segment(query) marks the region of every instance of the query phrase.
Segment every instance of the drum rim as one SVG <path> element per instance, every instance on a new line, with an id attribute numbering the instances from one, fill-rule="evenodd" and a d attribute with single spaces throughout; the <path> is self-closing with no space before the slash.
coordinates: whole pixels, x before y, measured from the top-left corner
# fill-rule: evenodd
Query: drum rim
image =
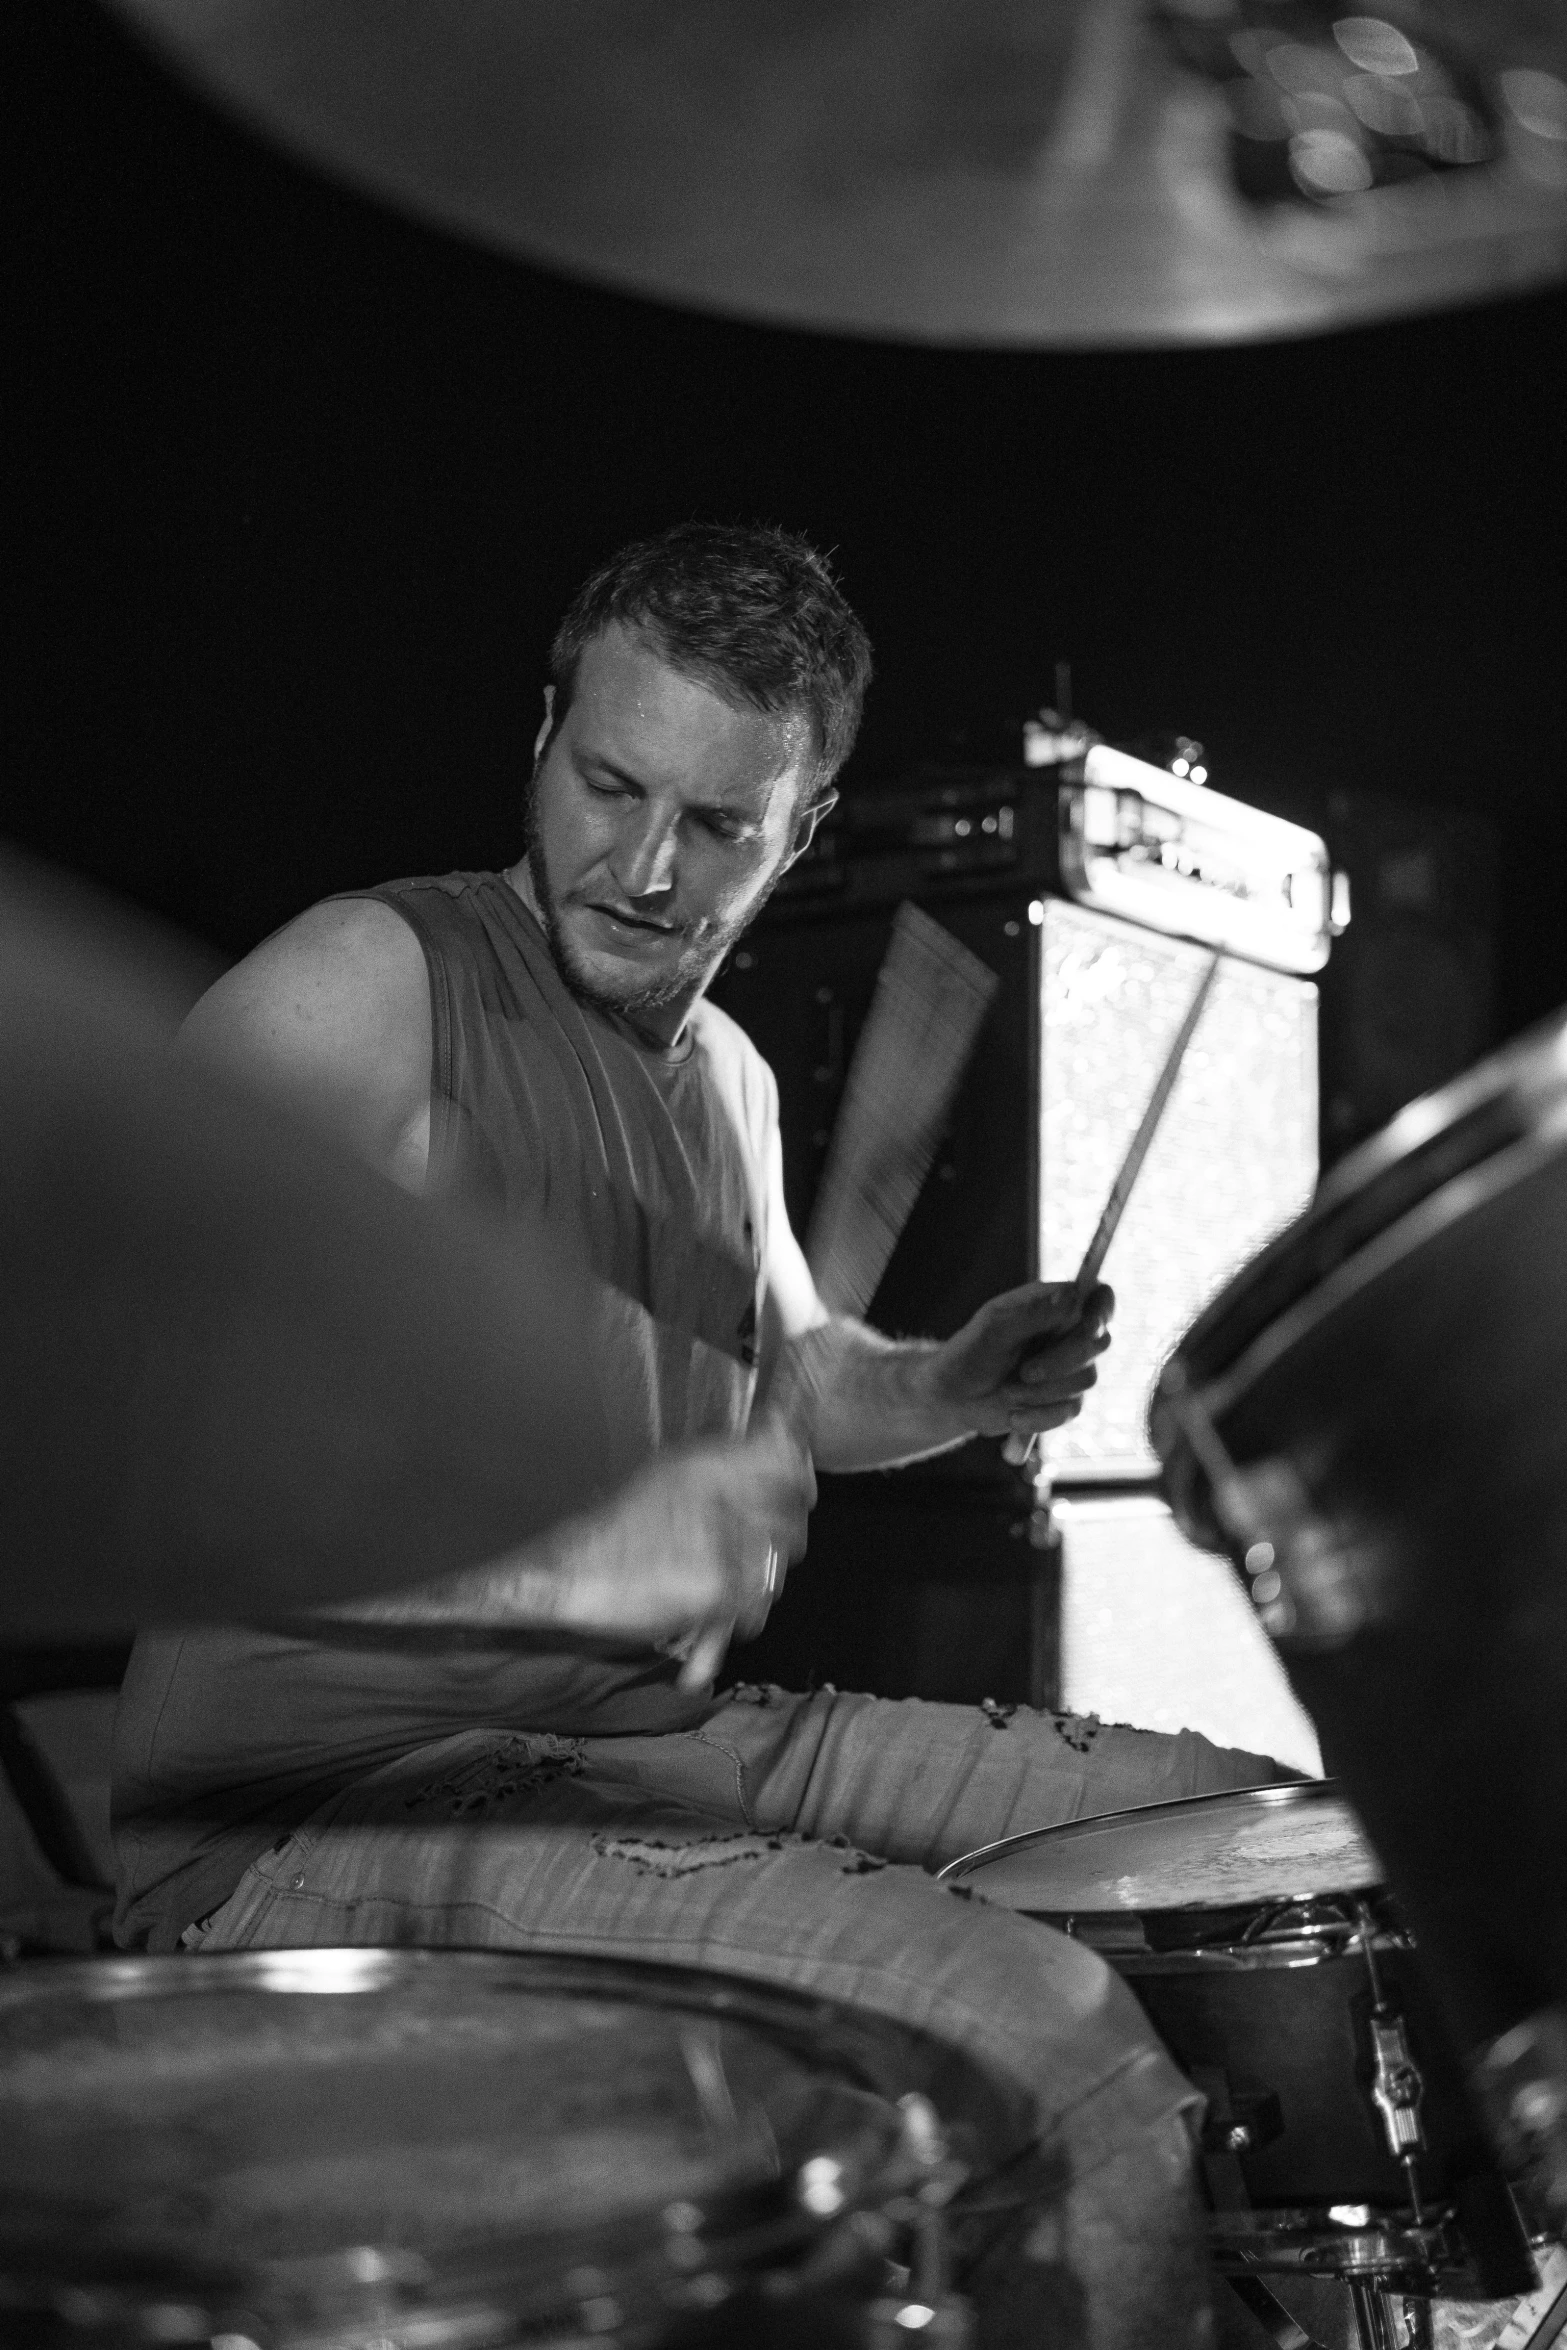
<path id="1" fill-rule="evenodd" d="M 526 1989 L 567 2000 L 599 1998 L 631 2011 L 653 2005 L 754 2029 L 866 2108 L 852 2134 L 819 2148 L 852 2163 L 843 2211 L 868 2207 L 900 2188 L 911 2168 L 907 2118 L 874 2061 L 925 2037 L 909 2025 L 797 1987 L 650 1961 L 548 1952 L 351 1945 L 325 1947 L 44 1961 L 21 1981 L 0 1981 L 0 2019 L 62 2005 L 71 2013 L 140 1999 L 215 1992 L 352 1996 L 424 1981 L 474 1980 L 501 1994 Z M 528 2307 L 541 2255 L 571 2244 L 555 2223 L 486 2234 L 451 2246 L 386 2247 L 377 2241 L 349 2241 L 296 2258 L 241 2254 L 219 2274 L 192 2257 L 143 2276 L 133 2256 L 86 2278 L 46 2240 L 20 2265 L 0 2253 L 0 2283 L 88 2290 L 131 2309 L 176 2298 L 218 2320 L 235 2292 L 298 2291 L 308 2274 L 335 2298 L 397 2278 L 404 2251 L 413 2255 L 418 2313 L 430 2317 L 479 2297 L 520 2312 Z M 835 2222 L 793 2203 L 787 2164 L 767 2196 L 769 2211 L 751 2211 L 758 2182 L 719 2178 L 702 2203 L 715 2267 L 812 2240 Z M 605 2290 L 644 2295 L 647 2245 L 668 2240 L 661 2206 L 629 2207 L 614 2219 L 622 2261 Z M 597 2245 L 608 2220 L 596 2218 L 584 2225 L 583 2243 Z M 368 2255 L 376 2273 L 357 2270 Z"/>
<path id="2" fill-rule="evenodd" d="M 1293 1287 L 1287 1302 L 1251 1328 L 1236 1351 L 1190 1388 L 1207 1418 L 1218 1424 L 1270 1370 L 1332 1315 L 1445 1230 L 1567 1154 L 1567 1091 L 1565 1087 L 1545 1119 L 1497 1150 L 1449 1175 L 1315 1279 Z M 1173 1350 L 1151 1398 L 1148 1436 L 1165 1467 L 1188 1450 L 1183 1430 L 1169 1400 L 1168 1373 L 1173 1364 L 1188 1370 L 1192 1358 L 1216 1337 L 1234 1307 L 1321 1228 L 1314 1209 L 1288 1227 L 1221 1291 Z"/>
<path id="3" fill-rule="evenodd" d="M 998 1839 L 950 1862 L 937 1875 L 936 1882 L 957 1885 L 1000 1854 L 1046 1842 L 1085 1841 L 1112 1821 L 1141 1820 L 1157 1816 L 1189 1816 L 1200 1808 L 1212 1812 L 1227 1806 L 1237 1797 L 1264 1798 L 1269 1812 L 1336 1801 L 1351 1809 L 1340 1782 L 1332 1778 L 1263 1782 L 1254 1787 L 1226 1789 L 1099 1814 Z M 1209 1900 L 1158 1905 L 1158 1915 L 1200 1914 L 1226 1908 L 1254 1907 L 1255 1903 L 1218 1904 Z M 1122 1908 L 1090 1910 L 1079 1906 L 1039 1914 L 1128 1918 L 1150 1912 Z M 1364 1890 L 1360 1888 L 1326 1888 L 1318 1890 Z"/>
<path id="4" fill-rule="evenodd" d="M 704 2018 L 733 2021 L 780 2037 L 821 2065 L 851 2066 L 855 2082 L 884 2097 L 877 2063 L 927 2037 L 915 2026 L 797 1986 L 704 1968 L 587 1953 L 363 1944 L 185 1953 L 104 1955 L 39 1961 L 36 1977 L 27 1965 L 0 1972 L 0 2027 L 16 2011 L 76 1999 L 87 2006 L 199 1990 L 321 1996 L 365 1995 L 440 1974 L 486 1982 L 499 1991 L 532 1988 L 563 1997 L 622 1999 L 626 2004 L 688 2009 Z"/>
<path id="5" fill-rule="evenodd" d="M 1378 1219 L 1315 1281 L 1295 1282 L 1264 1319 L 1251 1326 L 1200 1375 L 1217 1381 L 1231 1374 L 1256 1342 L 1333 1277 L 1357 1264 L 1368 1251 L 1456 1184 L 1509 1158 L 1514 1148 L 1551 1130 L 1538 1121 L 1539 1104 L 1567 1103 L 1567 1010 L 1553 1015 L 1444 1086 L 1408 1104 L 1386 1127 L 1349 1152 L 1323 1179 L 1312 1202 L 1235 1274 L 1194 1320 L 1175 1348 L 1173 1356 L 1195 1372 L 1245 1299 L 1295 1259 L 1308 1255 L 1313 1240 L 1329 1246 L 1333 1229 L 1358 1204 L 1374 1205 L 1378 1194 L 1423 1159 L 1441 1155 L 1442 1144 L 1456 1145 L 1451 1162 L 1389 1219 Z"/>
<path id="6" fill-rule="evenodd" d="M 1451 1080 L 1405 1105 L 1388 1124 L 1349 1151 L 1323 1178 L 1314 1205 L 1329 1209 L 1366 1188 L 1386 1169 L 1399 1164 L 1442 1134 L 1449 1133 L 1478 1111 L 1510 1098 L 1522 1103 L 1567 1091 L 1567 1008 L 1547 1016 Z"/>

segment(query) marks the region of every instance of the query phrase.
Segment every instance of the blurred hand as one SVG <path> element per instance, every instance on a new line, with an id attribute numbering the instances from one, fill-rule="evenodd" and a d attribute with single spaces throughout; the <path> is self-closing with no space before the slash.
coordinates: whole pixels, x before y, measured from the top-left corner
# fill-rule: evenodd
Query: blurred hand
<path id="1" fill-rule="evenodd" d="M 1114 1306 L 1113 1292 L 1101 1284 L 1091 1292 L 1080 1315 L 1073 1311 L 1073 1283 L 1028 1283 L 988 1301 L 955 1335 L 926 1357 L 922 1369 L 933 1406 L 969 1432 L 1007 1436 L 1007 1458 L 1021 1462 L 1034 1436 L 1064 1425 L 1080 1411 L 1083 1397 L 1096 1381 L 1095 1360 L 1109 1345 L 1108 1327 Z"/>
<path id="2" fill-rule="evenodd" d="M 703 1443 L 661 1455 L 642 1470 L 603 1510 L 560 1531 L 550 1618 L 559 1628 L 638 1638 L 683 1657 L 679 1686 L 693 1689 L 712 1678 L 732 1636 L 755 1637 L 780 1591 L 788 1568 L 805 1550 L 808 1513 L 817 1496 L 810 1455 L 779 1418 L 770 1418 L 744 1440 Z"/>

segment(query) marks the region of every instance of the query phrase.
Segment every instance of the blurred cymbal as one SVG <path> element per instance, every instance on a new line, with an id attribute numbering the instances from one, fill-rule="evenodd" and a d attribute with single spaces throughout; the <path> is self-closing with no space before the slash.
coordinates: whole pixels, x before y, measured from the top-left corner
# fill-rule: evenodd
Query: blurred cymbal
<path id="1" fill-rule="evenodd" d="M 362 1597 L 487 1560 L 598 1495 L 613 1458 L 583 1337 L 591 1311 L 587 1282 L 560 1259 L 558 1243 L 508 1228 L 507 1240 L 404 1194 L 302 1124 L 166 1051 L 181 971 L 129 917 L 65 895 L 44 871 L 7 857 L 0 864 L 0 1637 L 102 1634 L 147 1621 L 250 1619 Z"/>
<path id="2" fill-rule="evenodd" d="M 1335 326 L 1525 289 L 1567 273 L 1567 32 L 1561 0 L 1386 0 L 1387 16 L 1339 19 L 1432 43 L 1411 83 L 1403 65 L 1346 66 L 1326 0 L 1166 0 L 1164 34 L 1135 0 L 752 0 L 692 0 L 656 8 L 635 0 L 234 0 L 109 0 L 200 84 L 302 155 L 426 218 L 527 258 L 646 294 L 794 325 L 942 341 L 1069 346 L 1226 341 Z M 1328 89 L 1275 87 L 1247 41 L 1302 46 L 1316 45 L 1367 84 L 1369 113 Z M 1244 198 L 1249 138 L 1274 136 L 1291 159 L 1276 201 Z M 1245 112 L 1253 69 L 1265 102 L 1290 114 L 1282 129 Z M 1407 108 L 1419 89 L 1437 93 L 1422 130 Z"/>

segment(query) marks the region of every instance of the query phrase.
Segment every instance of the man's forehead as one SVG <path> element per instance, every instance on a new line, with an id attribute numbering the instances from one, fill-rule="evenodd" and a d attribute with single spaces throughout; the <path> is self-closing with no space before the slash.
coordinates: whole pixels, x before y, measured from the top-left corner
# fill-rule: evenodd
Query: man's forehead
<path id="1" fill-rule="evenodd" d="M 590 639 L 578 660 L 567 723 L 580 748 L 638 771 L 648 761 L 660 766 L 667 758 L 694 767 L 704 784 L 722 784 L 733 793 L 767 795 L 780 778 L 800 772 L 810 761 L 812 728 L 804 711 L 768 713 L 722 695 L 713 684 L 671 663 L 648 637 L 617 623 Z"/>

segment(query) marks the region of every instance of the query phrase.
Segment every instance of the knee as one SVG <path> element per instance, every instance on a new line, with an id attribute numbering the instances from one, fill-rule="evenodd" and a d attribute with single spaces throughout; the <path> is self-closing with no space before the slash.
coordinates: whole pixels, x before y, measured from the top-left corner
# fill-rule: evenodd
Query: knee
<path id="1" fill-rule="evenodd" d="M 1054 2144 L 983 2184 L 971 2217 L 959 2203 L 953 2214 L 953 2248 L 960 2285 L 974 2306 L 986 2350 L 1164 2350 L 1202 2350 L 1210 2334 L 1208 2277 L 1189 2132 L 1180 2114 L 1170 2114 L 1158 2126 L 1135 2125 L 1112 2153 L 1104 2154 L 1102 2123 L 1084 2147 L 1069 2118 Z"/>

